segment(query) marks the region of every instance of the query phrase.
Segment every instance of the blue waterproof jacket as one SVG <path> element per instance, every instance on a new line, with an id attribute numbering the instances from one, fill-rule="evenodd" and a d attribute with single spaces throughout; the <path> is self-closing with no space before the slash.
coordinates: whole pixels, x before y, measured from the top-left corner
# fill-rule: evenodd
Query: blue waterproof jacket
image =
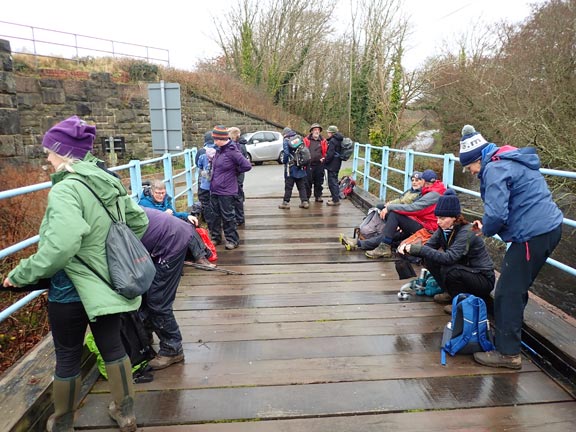
<path id="1" fill-rule="evenodd" d="M 283 162 L 285 166 L 284 173 L 285 177 L 291 177 L 297 179 L 307 177 L 307 172 L 306 167 L 300 167 L 295 164 L 295 149 L 290 147 L 288 138 L 284 138 L 283 143 Z"/>
<path id="2" fill-rule="evenodd" d="M 173 211 L 173 215 L 183 220 L 187 220 L 188 214 L 187 212 L 177 212 L 174 207 L 172 203 L 172 198 L 166 194 L 164 197 L 163 201 L 159 203 L 154 200 L 152 196 L 148 195 L 142 195 L 139 201 L 139 205 L 143 207 L 156 209 L 164 212 L 169 209 Z"/>
<path id="3" fill-rule="evenodd" d="M 510 146 L 498 147 L 491 142 L 482 152 L 481 170 L 478 175 L 481 182 L 480 190 L 485 212 L 483 218 L 483 234 L 487 236 L 498 234 L 504 241 L 522 243 L 542 234 L 552 231 L 562 223 L 563 214 L 553 200 L 545 179 L 539 171 L 540 165 L 540 160 L 534 148 L 517 148 Z"/>

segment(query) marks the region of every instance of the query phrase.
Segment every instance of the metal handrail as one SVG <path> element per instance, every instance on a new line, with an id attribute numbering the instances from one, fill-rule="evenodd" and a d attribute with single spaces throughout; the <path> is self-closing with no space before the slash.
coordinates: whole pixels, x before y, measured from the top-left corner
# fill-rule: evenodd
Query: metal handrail
<path id="1" fill-rule="evenodd" d="M 131 198 L 138 201 L 143 192 L 142 179 L 142 167 L 162 161 L 164 176 L 167 192 L 176 199 L 185 195 L 188 207 L 194 205 L 194 190 L 197 185 L 198 174 L 195 163 L 196 147 L 173 154 L 166 154 L 160 157 L 142 161 L 138 160 L 132 160 L 127 164 L 110 168 L 114 172 L 128 170 L 130 177 Z M 10 198 L 46 189 L 51 187 L 51 181 L 4 191 L 0 191 L 0 201 Z M 33 291 L 6 309 L 0 312 L 0 323 L 7 318 L 43 293 L 45 291 Z M 40 235 L 36 235 L 0 250 L 0 260 L 37 243 Z M 182 172 L 173 175 L 173 165 L 175 158 L 184 158 L 184 168 Z M 184 176 L 185 186 L 175 195 L 175 180 L 180 178 Z"/>
<path id="2" fill-rule="evenodd" d="M 89 51 L 95 53 L 110 54 L 114 57 L 129 57 L 133 58 L 144 59 L 149 62 L 153 61 L 162 63 L 169 67 L 170 65 L 170 54 L 168 49 L 114 40 L 91 36 L 32 26 L 9 22 L 0 20 L 0 24 L 25 28 L 30 29 L 31 37 L 25 37 L 12 34 L 7 34 L 2 30 L 0 38 L 5 38 L 23 41 L 27 41 L 32 43 L 33 53 L 15 50 L 12 46 L 12 52 L 14 53 L 31 55 L 41 57 L 60 58 L 70 60 L 75 60 L 62 56 L 56 56 L 52 54 L 39 54 L 37 44 L 46 44 L 50 46 L 57 46 L 71 48 L 75 49 L 76 61 L 80 56 L 79 50 Z M 74 44 L 68 44 L 55 41 L 38 39 L 35 35 L 36 30 L 63 35 L 74 36 Z M 78 38 L 84 38 L 88 40 L 101 41 L 112 44 L 110 50 L 82 46 L 78 44 Z M 129 47 L 144 48 L 146 52 L 146 55 L 141 55 L 119 52 L 115 49 L 115 44 Z M 149 54 L 151 50 L 166 54 L 161 58 L 153 57 Z"/>
<path id="3" fill-rule="evenodd" d="M 361 186 L 365 191 L 369 191 L 371 181 L 376 183 L 380 189 L 379 199 L 385 202 L 388 189 L 397 192 L 403 192 L 388 183 L 388 173 L 393 172 L 403 174 L 404 178 L 404 190 L 410 189 L 410 180 L 411 174 L 414 170 L 414 160 L 416 156 L 431 159 L 443 160 L 443 176 L 442 180 L 446 187 L 450 187 L 456 191 L 479 198 L 480 193 L 454 184 L 454 174 L 459 159 L 452 154 L 437 155 L 414 151 L 375 146 L 368 144 L 355 143 L 352 177 L 356 180 L 362 180 Z M 576 179 L 576 172 L 565 171 L 541 168 L 540 172 L 544 175 Z M 546 262 L 551 265 L 571 275 L 576 277 L 576 269 L 549 257 Z M 390 155 L 400 156 L 405 159 L 404 169 L 389 167 Z M 565 217 L 562 223 L 576 229 L 576 221 Z M 382 159 L 372 162 L 371 155 L 374 150 L 382 153 Z M 380 168 L 380 180 L 370 174 L 373 167 Z M 363 160 L 363 164 L 358 163 Z M 501 238 L 494 236 L 499 240 Z"/>

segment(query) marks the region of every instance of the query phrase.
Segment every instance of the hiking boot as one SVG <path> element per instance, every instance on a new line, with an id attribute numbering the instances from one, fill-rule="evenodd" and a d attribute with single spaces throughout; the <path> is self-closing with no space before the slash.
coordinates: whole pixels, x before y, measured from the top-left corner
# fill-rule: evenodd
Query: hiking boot
<path id="1" fill-rule="evenodd" d="M 378 247 L 372 250 L 366 252 L 365 255 L 369 258 L 374 258 L 372 259 L 381 258 L 389 258 L 393 255 L 392 254 L 390 246 L 384 243 L 381 243 Z"/>
<path id="2" fill-rule="evenodd" d="M 433 300 L 437 303 L 452 303 L 452 297 L 448 292 L 444 291 L 445 292 L 442 292 L 433 296 Z"/>
<path id="3" fill-rule="evenodd" d="M 452 306 L 453 305 L 449 304 L 445 306 L 444 305 L 443 311 L 447 314 L 451 315 L 452 313 Z"/>
<path id="4" fill-rule="evenodd" d="M 184 361 L 184 355 L 185 354 L 181 353 L 173 356 L 168 356 L 158 355 L 148 363 L 151 369 L 156 370 L 164 369 L 173 364 Z"/>
<path id="5" fill-rule="evenodd" d="M 304 201 L 298 206 L 301 208 L 308 209 L 309 207 L 309 203 L 308 201 Z"/>
<path id="6" fill-rule="evenodd" d="M 212 268 L 216 267 L 216 265 L 210 262 L 207 258 L 203 257 L 197 260 L 195 264 L 201 265 L 207 267 Z"/>
<path id="7" fill-rule="evenodd" d="M 474 359 L 476 362 L 485 366 L 492 367 L 506 368 L 518 370 L 522 367 L 520 354 L 516 355 L 503 355 L 494 349 L 493 351 L 482 352 L 478 352 L 474 353 Z"/>
<path id="8" fill-rule="evenodd" d="M 281 205 L 278 206 L 279 209 L 290 209 L 290 207 L 289 202 L 284 201 Z"/>
<path id="9" fill-rule="evenodd" d="M 324 200 L 320 197 L 316 197 L 315 200 L 315 202 L 322 203 L 323 201 Z"/>
<path id="10" fill-rule="evenodd" d="M 354 238 L 347 237 L 342 234 L 341 233 L 339 239 L 341 243 L 346 249 L 348 251 L 356 250 L 358 247 L 358 240 Z"/>
<path id="11" fill-rule="evenodd" d="M 238 243 L 226 242 L 225 247 L 225 249 L 230 250 L 232 250 L 238 247 L 240 245 L 236 244 Z"/>
<path id="12" fill-rule="evenodd" d="M 328 200 L 327 202 L 327 206 L 339 206 L 341 204 L 340 201 L 336 201 Z"/>

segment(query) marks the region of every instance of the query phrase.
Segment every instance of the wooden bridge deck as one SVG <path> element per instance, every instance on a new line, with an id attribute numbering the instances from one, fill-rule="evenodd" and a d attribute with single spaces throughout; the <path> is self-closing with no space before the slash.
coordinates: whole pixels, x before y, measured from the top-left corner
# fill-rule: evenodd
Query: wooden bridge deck
<path id="1" fill-rule="evenodd" d="M 154 382 L 136 385 L 139 430 L 176 432 L 185 431 L 227 432 L 264 431 L 302 432 L 337 431 L 433 431 L 460 430 L 477 431 L 526 430 L 567 431 L 576 429 L 576 403 L 572 396 L 525 357 L 521 372 L 480 367 L 467 355 L 449 358 L 447 367 L 441 367 L 439 349 L 441 332 L 448 319 L 440 306 L 423 297 L 400 303 L 396 294 L 403 282 L 398 280 L 393 263 L 367 260 L 361 252 L 346 252 L 337 242 L 338 232 L 350 233 L 364 214 L 347 201 L 335 208 L 313 203 L 308 211 L 294 205 L 289 211 L 277 210 L 279 199 L 247 199 L 245 228 L 241 229 L 241 248 L 231 251 L 219 250 L 219 266 L 244 273 L 237 276 L 186 268 L 175 306 L 185 343 L 185 362 L 154 373 Z M 109 399 L 107 382 L 99 380 L 83 403 L 76 420 L 77 430 L 116 430 L 105 412 Z"/>

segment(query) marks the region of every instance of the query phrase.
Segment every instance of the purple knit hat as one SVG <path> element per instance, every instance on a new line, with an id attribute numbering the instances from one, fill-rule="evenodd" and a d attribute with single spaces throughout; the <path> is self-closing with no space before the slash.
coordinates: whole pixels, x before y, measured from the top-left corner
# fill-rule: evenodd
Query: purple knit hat
<path id="1" fill-rule="evenodd" d="M 72 116 L 50 128 L 43 137 L 42 146 L 56 153 L 61 156 L 68 156 L 77 159 L 83 159 L 88 152 L 92 151 L 96 130 L 95 126 L 90 125 L 76 116 Z"/>

